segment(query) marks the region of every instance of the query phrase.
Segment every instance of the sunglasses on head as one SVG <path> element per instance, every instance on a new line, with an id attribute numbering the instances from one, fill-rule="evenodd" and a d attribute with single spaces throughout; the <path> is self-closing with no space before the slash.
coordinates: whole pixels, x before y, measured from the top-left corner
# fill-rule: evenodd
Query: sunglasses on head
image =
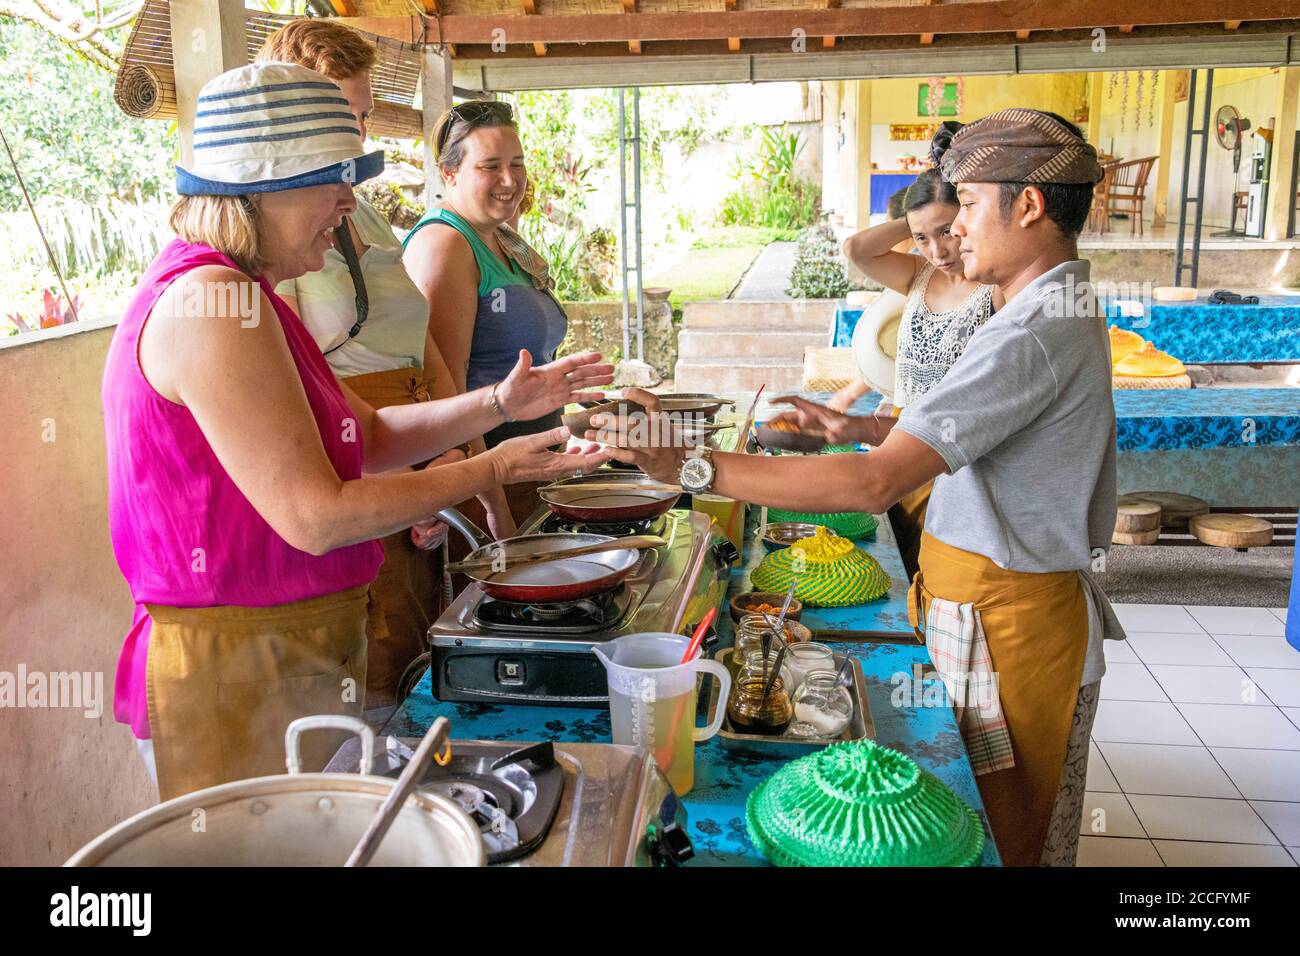
<path id="1" fill-rule="evenodd" d="M 437 152 L 440 156 L 453 128 L 460 122 L 472 127 L 479 125 L 490 119 L 497 119 L 504 123 L 513 122 L 513 110 L 509 103 L 491 100 L 470 100 L 451 107 L 449 121 L 443 126 L 436 144 Z"/>

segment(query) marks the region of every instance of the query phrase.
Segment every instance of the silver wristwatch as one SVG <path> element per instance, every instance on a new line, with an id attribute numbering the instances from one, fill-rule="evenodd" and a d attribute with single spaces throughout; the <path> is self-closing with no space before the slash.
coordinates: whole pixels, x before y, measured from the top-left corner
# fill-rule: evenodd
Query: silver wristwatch
<path id="1" fill-rule="evenodd" d="M 679 482 L 684 491 L 693 494 L 708 492 L 712 487 L 715 476 L 715 468 L 711 459 L 712 447 L 702 444 L 690 450 L 680 468 L 679 475 Z"/>

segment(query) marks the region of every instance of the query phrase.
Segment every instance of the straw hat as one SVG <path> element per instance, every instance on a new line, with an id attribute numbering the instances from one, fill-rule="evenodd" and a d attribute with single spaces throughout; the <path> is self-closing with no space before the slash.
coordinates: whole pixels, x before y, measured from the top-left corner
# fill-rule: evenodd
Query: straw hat
<path id="1" fill-rule="evenodd" d="M 259 62 L 225 72 L 204 85 L 197 102 L 194 133 L 194 159 L 190 169 L 177 165 L 177 192 L 182 195 L 235 195 L 286 190 L 337 182 L 357 183 L 378 175 L 384 168 L 383 150 L 366 153 L 357 123 L 340 88 L 321 74 L 300 65 L 277 62 Z"/>

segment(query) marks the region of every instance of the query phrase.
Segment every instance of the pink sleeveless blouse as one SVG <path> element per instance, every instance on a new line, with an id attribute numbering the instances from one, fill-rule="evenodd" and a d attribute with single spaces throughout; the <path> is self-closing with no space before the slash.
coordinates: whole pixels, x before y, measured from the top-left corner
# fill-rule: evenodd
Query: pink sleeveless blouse
<path id="1" fill-rule="evenodd" d="M 257 512 L 222 467 L 188 408 L 164 398 L 150 385 L 139 366 L 137 346 L 142 327 L 160 294 L 176 277 L 206 264 L 239 269 L 229 257 L 206 246 L 175 239 L 160 253 L 143 276 L 110 344 L 102 389 L 107 450 L 110 535 L 116 558 L 136 603 L 134 619 L 119 656 L 115 684 L 114 716 L 130 726 L 138 738 L 149 738 L 145 679 L 150 623 L 145 603 L 181 607 L 270 606 L 294 602 L 368 584 L 377 576 L 383 553 L 378 541 L 359 543 L 317 557 L 290 546 Z M 322 354 L 305 327 L 263 278 L 257 278 L 281 325 L 328 456 L 343 481 L 361 477 L 363 453 L 359 428 L 344 428 L 353 414 Z"/>

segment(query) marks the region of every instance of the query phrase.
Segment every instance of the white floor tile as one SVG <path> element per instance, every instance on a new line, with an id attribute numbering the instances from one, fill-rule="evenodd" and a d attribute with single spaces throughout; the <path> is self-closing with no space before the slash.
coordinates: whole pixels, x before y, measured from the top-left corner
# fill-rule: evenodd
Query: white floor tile
<path id="1" fill-rule="evenodd" d="M 1203 747 L 1195 747 L 1107 742 L 1098 747 L 1111 774 L 1123 792 L 1130 794 L 1147 794 L 1240 799 L 1242 795 L 1208 750 Z M 1087 789 L 1095 789 L 1089 781 Z"/>
<path id="2" fill-rule="evenodd" d="M 1186 797 L 1129 794 L 1128 800 L 1150 839 L 1191 840 L 1204 840 L 1217 842 L 1273 844 L 1278 842 L 1246 800 L 1228 800 Z"/>
<path id="3" fill-rule="evenodd" d="M 1082 836 L 1137 837 L 1146 838 L 1146 834 L 1124 794 L 1120 793 L 1098 793 L 1086 792 L 1080 830 Z"/>
<path id="4" fill-rule="evenodd" d="M 1140 662 L 1129 641 L 1111 640 L 1105 640 L 1103 644 L 1104 657 L 1107 663 L 1136 663 Z"/>
<path id="5" fill-rule="evenodd" d="M 1273 702 L 1268 697 L 1243 669 L 1233 666 L 1150 665 L 1150 671 L 1171 700 L 1177 703 L 1233 704 L 1271 706 Z"/>
<path id="6" fill-rule="evenodd" d="M 1169 634 L 1146 632 L 1129 632 L 1127 642 L 1140 660 L 1148 664 L 1192 665 L 1197 666 L 1232 665 L 1233 661 L 1223 649 L 1208 635 L 1203 633 Z"/>
<path id="7" fill-rule="evenodd" d="M 1122 791 L 1108 766 L 1100 750 L 1095 742 L 1090 741 L 1085 787 L 1086 791 L 1116 793 Z"/>
<path id="8" fill-rule="evenodd" d="M 1295 866 L 1295 862 L 1283 847 L 1224 843 L 1156 840 L 1155 846 L 1168 867 L 1272 867 Z"/>
<path id="9" fill-rule="evenodd" d="M 1215 634 L 1269 636 L 1283 636 L 1283 626 L 1271 612 L 1264 608 L 1207 606 L 1186 606 L 1186 610 L 1208 633 Z"/>
<path id="10" fill-rule="evenodd" d="M 1252 800 L 1292 801 L 1300 794 L 1300 752 L 1275 750 L 1224 748 L 1212 748 L 1211 752 L 1243 795 Z"/>
<path id="11" fill-rule="evenodd" d="M 1275 801 L 1251 801 L 1252 806 L 1283 844 L 1293 847 L 1300 847 L 1300 803 Z"/>
<path id="12" fill-rule="evenodd" d="M 1170 703 L 1117 701 L 1101 700 L 1091 736 L 1100 743 L 1108 741 L 1140 743 L 1192 745 L 1197 747 L 1202 743 L 1178 711 L 1175 705 Z"/>
<path id="13" fill-rule="evenodd" d="M 1300 668 L 1300 652 L 1288 644 L 1283 637 L 1224 635 L 1214 635 L 1214 640 L 1232 658 L 1233 662 L 1243 667 L 1292 668 Z"/>
<path id="14" fill-rule="evenodd" d="M 1269 608 L 1270 613 L 1271 613 L 1285 624 L 1287 620 L 1288 608 Z"/>
<path id="15" fill-rule="evenodd" d="M 1081 835 L 1076 865 L 1080 867 L 1161 867 L 1165 864 L 1148 839 L 1131 839 Z"/>
<path id="16" fill-rule="evenodd" d="M 1300 707 L 1300 669 L 1267 668 L 1251 667 L 1246 669 L 1247 673 L 1257 686 L 1261 690 L 1278 706 Z"/>
<path id="17" fill-rule="evenodd" d="M 1168 633 L 1196 633 L 1202 630 L 1191 615 L 1181 605 L 1171 605 L 1121 604 L 1113 604 L 1114 611 L 1125 631 L 1163 632 Z"/>
<path id="18" fill-rule="evenodd" d="M 1108 663 L 1106 671 L 1101 684 L 1100 699 L 1107 700 L 1150 701 L 1165 701 L 1170 700 L 1145 665 L 1141 663 Z"/>
<path id="19" fill-rule="evenodd" d="M 1280 708 L 1292 723 L 1298 728 L 1300 728 L 1300 707 L 1283 707 Z"/>
<path id="20" fill-rule="evenodd" d="M 1177 704 L 1179 712 L 1193 728 L 1204 744 L 1211 747 L 1229 747 L 1292 750 L 1300 750 L 1300 731 L 1275 707 L 1214 704 Z"/>

